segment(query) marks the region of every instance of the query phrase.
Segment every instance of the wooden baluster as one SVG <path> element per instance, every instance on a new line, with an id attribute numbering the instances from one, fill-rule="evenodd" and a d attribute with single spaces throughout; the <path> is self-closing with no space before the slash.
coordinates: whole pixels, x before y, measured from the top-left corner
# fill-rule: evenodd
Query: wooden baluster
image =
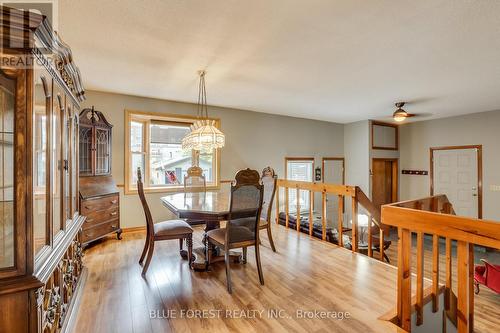
<path id="1" fill-rule="evenodd" d="M 446 238 L 445 252 L 446 260 L 446 267 L 445 290 L 445 310 L 450 310 L 451 305 L 452 277 L 452 263 L 451 240 L 450 238 Z"/>
<path id="2" fill-rule="evenodd" d="M 341 247 L 343 247 L 343 214 L 344 216 L 343 208 L 344 210 L 343 203 L 343 197 L 342 195 L 338 195 L 338 245 Z"/>
<path id="3" fill-rule="evenodd" d="M 279 224 L 280 205 L 280 190 L 279 185 L 276 190 L 276 220 L 276 224 Z"/>
<path id="4" fill-rule="evenodd" d="M 322 193 L 322 240 L 326 241 L 326 228 L 327 210 L 326 191 L 327 190 L 323 190 Z"/>
<path id="5" fill-rule="evenodd" d="M 433 256 L 432 267 L 432 303 L 433 301 L 432 310 L 434 313 L 438 311 L 439 305 L 438 301 L 439 297 L 439 236 L 433 234 L 433 248 L 432 252 Z"/>
<path id="6" fill-rule="evenodd" d="M 286 215 L 285 220 L 285 224 L 286 228 L 289 228 L 289 188 L 287 187 L 285 187 L 285 213 Z"/>
<path id="7" fill-rule="evenodd" d="M 351 239 L 352 247 L 352 251 L 357 253 L 358 249 L 358 220 L 358 203 L 357 199 L 354 195 L 351 200 L 352 210 L 352 241 Z"/>
<path id="8" fill-rule="evenodd" d="M 297 185 L 296 192 L 296 228 L 297 232 L 300 232 L 300 220 L 301 222 L 300 213 L 300 190 L 298 186 Z"/>
<path id="9" fill-rule="evenodd" d="M 367 233 L 368 241 L 368 253 L 367 253 L 369 257 L 373 257 L 372 250 L 372 229 L 371 231 L 372 225 L 372 218 L 371 214 L 368 213 Z"/>
<path id="10" fill-rule="evenodd" d="M 379 228 L 379 240 L 380 256 L 380 260 L 383 261 L 384 261 L 384 230 L 381 228 Z"/>
<path id="11" fill-rule="evenodd" d="M 309 235 L 312 236 L 313 234 L 313 225 L 314 221 L 313 216 L 313 205 L 314 193 L 311 189 L 309 192 L 309 231 Z"/>
<path id="12" fill-rule="evenodd" d="M 472 333 L 474 330 L 474 244 L 469 243 L 468 254 L 468 281 L 469 283 L 468 288 L 469 304 L 468 302 L 469 322 L 469 332 Z"/>
<path id="13" fill-rule="evenodd" d="M 417 259 L 416 268 L 417 274 L 416 283 L 417 287 L 416 294 L 416 303 L 415 310 L 416 308 L 417 318 L 416 322 L 417 326 L 423 325 L 423 279 L 424 271 L 423 273 L 424 261 L 424 234 L 421 232 L 417 232 Z"/>
<path id="14" fill-rule="evenodd" d="M 398 317 L 401 328 L 409 332 L 411 331 L 411 263 L 411 232 L 407 229 L 398 228 L 398 237 L 399 235 L 398 247 Z"/>
<path id="15" fill-rule="evenodd" d="M 458 333 L 463 333 L 470 332 L 471 326 L 470 328 L 469 307 L 470 305 L 468 296 L 473 297 L 469 292 L 469 243 L 462 241 L 458 241 L 457 244 L 457 329 Z"/>

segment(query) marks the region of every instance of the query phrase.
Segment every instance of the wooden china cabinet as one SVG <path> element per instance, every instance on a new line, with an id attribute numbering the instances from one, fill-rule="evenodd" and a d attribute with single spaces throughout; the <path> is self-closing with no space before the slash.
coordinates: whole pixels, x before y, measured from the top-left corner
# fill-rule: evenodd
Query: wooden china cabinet
<path id="1" fill-rule="evenodd" d="M 78 211 L 78 148 L 79 104 L 85 99 L 79 71 L 73 61 L 71 50 L 52 29 L 45 16 L 0 6 L 1 23 L 0 68 L 0 332 L 55 332 L 66 331 L 74 318 L 76 305 L 86 276 L 86 270 L 83 266 L 80 232 L 85 219 Z"/>
<path id="2" fill-rule="evenodd" d="M 119 191 L 111 175 L 111 142 L 112 126 L 106 119 L 102 112 L 96 110 L 92 107 L 84 109 L 80 112 L 79 141 L 80 181 L 80 211 L 87 217 L 83 226 L 82 241 L 84 245 L 113 233 L 117 233 L 117 238 L 121 239 L 119 199 Z"/>

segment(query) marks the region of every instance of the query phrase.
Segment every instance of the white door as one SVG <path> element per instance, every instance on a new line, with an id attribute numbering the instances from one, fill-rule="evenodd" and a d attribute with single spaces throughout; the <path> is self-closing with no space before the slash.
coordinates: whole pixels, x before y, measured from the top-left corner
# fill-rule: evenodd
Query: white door
<path id="1" fill-rule="evenodd" d="M 433 178 L 434 194 L 446 194 L 452 205 L 457 215 L 478 218 L 478 183 L 478 152 L 475 147 L 470 149 L 460 149 L 438 150 L 433 150 Z"/>
<path id="2" fill-rule="evenodd" d="M 344 165 L 343 160 L 324 160 L 324 178 L 322 182 L 332 184 L 343 184 L 343 179 Z M 330 194 L 327 197 L 327 220 L 331 223 L 333 223 L 332 227 L 337 228 L 338 218 L 338 196 Z M 318 201 L 321 202 L 321 200 Z"/>

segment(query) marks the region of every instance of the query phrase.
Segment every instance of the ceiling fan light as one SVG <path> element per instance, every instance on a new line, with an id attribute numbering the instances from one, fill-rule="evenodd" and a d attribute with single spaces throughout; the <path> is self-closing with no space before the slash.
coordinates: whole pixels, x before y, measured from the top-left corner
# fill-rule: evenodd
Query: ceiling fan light
<path id="1" fill-rule="evenodd" d="M 405 120 L 408 116 L 408 113 L 402 109 L 397 109 L 393 114 L 393 119 L 397 122 L 401 122 Z"/>

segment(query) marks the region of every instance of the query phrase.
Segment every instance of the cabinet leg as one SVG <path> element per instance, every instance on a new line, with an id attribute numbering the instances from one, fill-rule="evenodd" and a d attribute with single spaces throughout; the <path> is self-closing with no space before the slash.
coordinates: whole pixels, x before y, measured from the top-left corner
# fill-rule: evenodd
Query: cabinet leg
<path id="1" fill-rule="evenodd" d="M 120 230 L 117 230 L 116 235 L 118 240 L 121 240 L 122 238 L 122 229 L 118 229 Z"/>

